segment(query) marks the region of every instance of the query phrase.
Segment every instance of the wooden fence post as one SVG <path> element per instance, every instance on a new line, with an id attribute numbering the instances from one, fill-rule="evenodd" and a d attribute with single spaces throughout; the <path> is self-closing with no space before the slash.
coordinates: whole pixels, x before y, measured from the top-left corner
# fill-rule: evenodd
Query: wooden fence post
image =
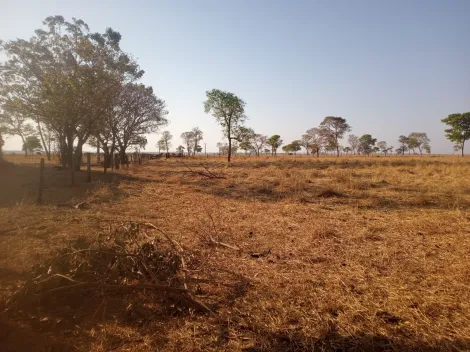
<path id="1" fill-rule="evenodd" d="M 43 203 L 43 199 L 44 181 L 44 158 L 41 158 L 40 163 L 39 185 L 39 189 L 37 202 L 38 204 L 42 204 Z"/>
<path id="2" fill-rule="evenodd" d="M 88 152 L 87 155 L 87 182 L 91 183 L 91 153 Z"/>

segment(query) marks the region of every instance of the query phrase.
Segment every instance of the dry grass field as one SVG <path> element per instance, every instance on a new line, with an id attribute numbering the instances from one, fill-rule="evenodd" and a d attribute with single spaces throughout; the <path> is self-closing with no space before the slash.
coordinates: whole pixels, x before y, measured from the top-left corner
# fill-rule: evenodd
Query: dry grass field
<path id="1" fill-rule="evenodd" d="M 51 164 L 45 165 L 45 205 L 34 205 L 37 189 L 38 167 L 36 158 L 20 164 L 14 156 L 16 165 L 0 172 L 0 351 L 9 351 L 415 351 L 470 351 L 470 159 L 454 157 L 314 157 L 300 156 L 278 157 L 236 157 L 230 165 L 219 157 L 158 160 L 105 175 L 93 169 L 93 182 L 87 185 L 85 171 L 77 174 L 78 186 L 67 186 L 67 171 L 53 169 Z M 152 252 L 152 275 L 125 271 L 133 265 L 128 259 L 98 252 L 103 249 L 144 250 L 144 243 Z M 197 308 L 192 300 L 177 293 L 146 289 L 124 290 L 121 285 L 158 281 L 163 285 L 188 288 L 194 299 L 208 307 L 212 313 Z M 53 291 L 58 287 L 76 284 L 87 275 L 106 279 L 111 291 L 102 286 Z M 207 177 L 208 171 L 222 178 Z"/>

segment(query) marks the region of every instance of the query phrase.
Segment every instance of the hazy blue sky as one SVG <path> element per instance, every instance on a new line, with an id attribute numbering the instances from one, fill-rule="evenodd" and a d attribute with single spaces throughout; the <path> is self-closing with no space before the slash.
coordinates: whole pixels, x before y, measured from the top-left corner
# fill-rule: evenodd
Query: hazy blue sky
<path id="1" fill-rule="evenodd" d="M 30 38 L 45 17 L 52 15 L 81 18 L 95 31 L 104 31 L 107 26 L 117 30 L 123 35 L 122 48 L 133 54 L 145 71 L 144 83 L 153 86 L 157 95 L 166 100 L 171 122 L 168 128 L 174 135 L 174 147 L 181 143 L 179 134 L 197 125 L 204 131 L 208 150 L 216 151 L 215 144 L 222 139 L 220 130 L 211 116 L 205 114 L 202 105 L 206 90 L 217 88 L 234 92 L 247 102 L 248 125 L 258 132 L 269 135 L 280 134 L 286 143 L 299 138 L 308 128 L 316 127 L 327 114 L 347 118 L 356 135 L 367 133 L 396 147 L 398 135 L 416 131 L 426 131 L 432 142 L 433 152 L 442 153 L 452 152 L 452 144 L 445 139 L 441 119 L 450 113 L 470 111 L 470 0 L 316 1 L 214 1 L 149 1 L 46 1 L 2 0 L 0 16 L 0 39 Z M 20 149 L 18 139 L 9 139 L 5 149 Z M 158 136 L 151 136 L 148 150 L 154 150 Z"/>

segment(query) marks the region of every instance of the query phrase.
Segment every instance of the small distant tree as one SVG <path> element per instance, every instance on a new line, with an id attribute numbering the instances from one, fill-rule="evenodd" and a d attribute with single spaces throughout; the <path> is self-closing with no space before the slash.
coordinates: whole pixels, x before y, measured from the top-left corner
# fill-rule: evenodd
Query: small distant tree
<path id="1" fill-rule="evenodd" d="M 250 141 L 252 146 L 255 151 L 257 156 L 261 155 L 260 154 L 260 151 L 264 148 L 267 142 L 268 138 L 267 136 L 260 134 L 254 134 L 251 138 L 251 140 Z"/>
<path id="2" fill-rule="evenodd" d="M 400 135 L 398 140 L 400 144 L 400 145 L 399 149 L 402 151 L 401 155 L 404 155 L 406 151 L 410 152 L 409 147 L 410 142 L 409 137 L 402 135 Z"/>
<path id="3" fill-rule="evenodd" d="M 302 144 L 301 140 L 295 140 L 289 145 L 291 145 L 291 149 L 294 154 L 296 154 L 299 150 L 300 152 Z"/>
<path id="4" fill-rule="evenodd" d="M 430 148 L 430 140 L 427 135 L 426 133 L 422 132 L 411 132 L 408 137 L 409 141 L 411 141 L 413 147 L 418 148 L 420 155 L 422 155 L 423 151 L 425 151 Z"/>
<path id="5" fill-rule="evenodd" d="M 272 153 L 271 152 L 271 150 L 266 148 L 264 150 L 265 155 L 266 154 Z"/>
<path id="6" fill-rule="evenodd" d="M 195 137 L 193 131 L 186 131 L 188 132 L 184 132 L 181 134 L 181 138 L 185 144 L 188 155 L 189 156 L 191 155 L 191 151 L 194 150 Z"/>
<path id="7" fill-rule="evenodd" d="M 374 150 L 375 145 L 377 140 L 373 138 L 370 134 L 365 134 L 359 138 L 360 143 L 359 148 L 359 149 L 363 154 L 370 155 Z"/>
<path id="8" fill-rule="evenodd" d="M 183 155 L 184 154 L 184 150 L 185 148 L 181 145 L 179 145 L 176 150 L 179 155 Z"/>
<path id="9" fill-rule="evenodd" d="M 136 136 L 129 142 L 129 146 L 133 146 L 136 152 L 140 153 L 141 149 L 145 150 L 145 148 L 148 143 L 147 138 L 144 136 Z"/>
<path id="10" fill-rule="evenodd" d="M 163 149 L 164 151 L 165 149 L 165 141 L 161 139 L 157 142 L 158 152 L 161 153 Z"/>
<path id="11" fill-rule="evenodd" d="M 351 147 L 344 147 L 343 150 L 343 152 L 345 152 L 347 156 L 351 151 L 352 153 L 352 151 Z"/>
<path id="12" fill-rule="evenodd" d="M 293 151 L 292 146 L 292 144 L 289 144 L 282 146 L 282 150 L 287 153 L 291 153 Z"/>
<path id="13" fill-rule="evenodd" d="M 266 144 L 270 146 L 271 148 L 271 154 L 273 155 L 277 155 L 277 150 L 283 143 L 283 142 L 279 135 L 273 135 L 267 140 Z"/>
<path id="14" fill-rule="evenodd" d="M 379 141 L 377 144 L 377 146 L 382 153 L 386 156 L 389 152 L 393 151 L 393 146 L 391 146 L 389 147 L 385 141 Z"/>
<path id="15" fill-rule="evenodd" d="M 29 123 L 27 117 L 20 113 L 15 113 L 13 114 L 5 112 L 0 114 L 0 123 L 4 129 L 4 133 L 10 135 L 16 135 L 20 137 L 22 141 L 23 145 L 25 145 L 27 141 L 27 137 L 35 134 L 34 127 Z M 24 149 L 25 155 L 26 157 L 28 154 L 28 149 Z"/>
<path id="16" fill-rule="evenodd" d="M 42 146 L 41 142 L 38 137 L 33 135 L 34 136 L 29 136 L 25 138 L 25 142 L 23 144 L 23 151 L 25 151 L 28 153 L 32 154 L 41 150 Z"/>
<path id="17" fill-rule="evenodd" d="M 470 139 L 470 112 L 463 113 L 450 114 L 447 118 L 440 120 L 444 123 L 451 127 L 445 130 L 446 138 L 455 144 L 460 146 L 461 154 L 464 157 L 464 152 L 465 142 Z"/>
<path id="18" fill-rule="evenodd" d="M 196 155 L 196 153 L 201 151 L 202 149 L 199 144 L 200 142 L 203 138 L 203 133 L 200 129 L 199 127 L 194 127 L 191 132 L 192 132 L 193 140 L 193 155 Z M 188 148 L 188 153 L 189 155 L 190 151 Z"/>
<path id="19" fill-rule="evenodd" d="M 340 153 L 340 147 L 339 140 L 342 139 L 345 133 L 350 131 L 351 129 L 345 118 L 340 117 L 328 116 L 320 123 L 320 128 L 324 137 L 325 137 L 328 142 L 328 145 L 335 148 L 338 158 Z"/>
<path id="20" fill-rule="evenodd" d="M 310 146 L 312 138 L 311 137 L 308 133 L 304 134 L 303 134 L 300 141 L 301 141 L 301 146 L 305 148 L 307 156 L 308 155 L 309 155 Z"/>
<path id="21" fill-rule="evenodd" d="M 164 131 L 160 140 L 164 146 L 165 149 L 167 153 L 169 153 L 169 149 L 171 146 L 171 140 L 173 137 L 169 131 Z"/>
<path id="22" fill-rule="evenodd" d="M 352 134 L 348 136 L 348 142 L 350 146 L 351 150 L 354 155 L 358 152 L 358 148 L 360 144 L 359 139 L 359 137 L 358 137 L 353 134 Z"/>
<path id="23" fill-rule="evenodd" d="M 246 140 L 239 143 L 240 150 L 241 149 L 245 151 L 245 154 L 247 154 L 249 150 L 251 152 L 253 149 L 250 142 Z"/>
<path id="24" fill-rule="evenodd" d="M 206 95 L 207 99 L 204 103 L 205 112 L 212 114 L 221 127 L 224 135 L 228 141 L 228 163 L 231 159 L 232 149 L 232 141 L 238 139 L 238 129 L 242 126 L 246 119 L 245 110 L 245 102 L 234 94 L 232 93 L 216 89 L 210 91 L 206 91 Z"/>
<path id="25" fill-rule="evenodd" d="M 312 128 L 308 130 L 307 129 L 306 134 L 309 138 L 309 146 L 312 154 L 316 154 L 318 158 L 321 151 L 325 144 L 325 139 L 320 128 Z"/>

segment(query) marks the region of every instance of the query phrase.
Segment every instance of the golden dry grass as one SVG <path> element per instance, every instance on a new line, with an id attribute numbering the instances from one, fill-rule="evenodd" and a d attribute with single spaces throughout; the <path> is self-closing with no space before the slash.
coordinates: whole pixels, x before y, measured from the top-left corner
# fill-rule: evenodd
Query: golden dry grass
<path id="1" fill-rule="evenodd" d="M 236 157 L 229 166 L 222 157 L 159 160 L 106 176 L 96 174 L 92 186 L 82 184 L 70 191 L 66 186 L 66 178 L 56 177 L 47 194 L 45 206 L 31 205 L 28 197 L 15 195 L 23 202 L 0 201 L 0 262 L 1 298 L 6 299 L 22 281 L 30 266 L 49 257 L 64 246 L 83 237 L 93 239 L 111 220 L 122 221 L 152 222 L 182 244 L 190 260 L 190 276 L 196 280 L 189 287 L 198 293 L 198 298 L 217 311 L 215 316 L 145 307 L 153 315 L 143 323 L 122 320 L 120 314 L 103 311 L 84 318 L 78 327 L 62 329 L 59 324 L 40 324 L 50 312 L 39 311 L 29 320 L 5 316 L 0 324 L 8 327 L 0 340 L 9 349 L 16 340 L 30 341 L 45 350 L 50 345 L 85 351 L 317 351 L 470 351 L 470 200 L 469 159 L 453 157 L 371 157 L 317 158 L 293 157 Z M 184 172 L 188 170 L 182 161 L 197 171 L 204 166 L 227 177 L 223 179 L 210 179 Z M 0 175 L 0 194 L 14 186 L 5 184 L 31 173 L 16 170 L 14 175 Z M 65 196 L 72 203 L 87 199 L 90 207 L 83 210 L 55 207 Z M 208 237 L 243 248 L 241 253 L 211 243 Z M 29 197 L 34 193 L 34 178 L 27 185 Z M 265 253 L 260 258 L 249 253 Z"/>

